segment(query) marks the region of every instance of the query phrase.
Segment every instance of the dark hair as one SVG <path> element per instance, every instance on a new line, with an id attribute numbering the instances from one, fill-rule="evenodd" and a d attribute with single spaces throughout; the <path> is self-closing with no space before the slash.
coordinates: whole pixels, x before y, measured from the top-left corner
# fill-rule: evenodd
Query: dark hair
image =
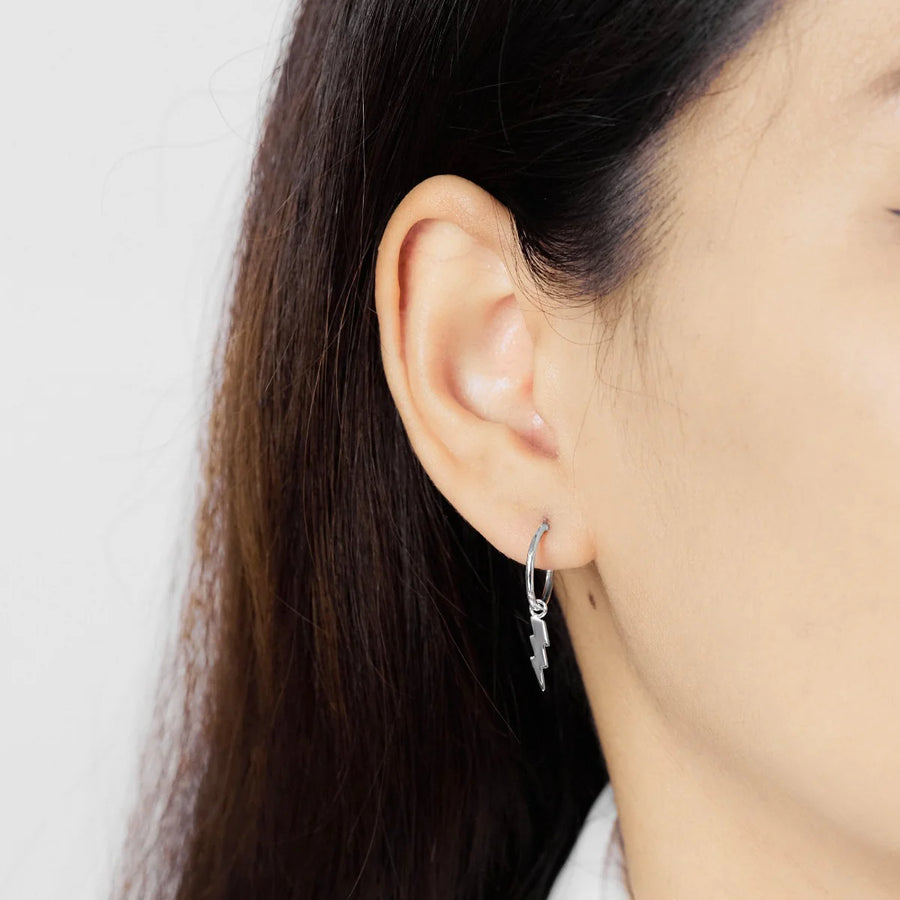
<path id="1" fill-rule="evenodd" d="M 665 125 L 705 91 L 724 64 L 772 19 L 778 0 L 505 0 L 306 0 L 299 9 L 271 83 L 212 371 L 209 428 L 201 438 L 202 483 L 191 533 L 192 559 L 178 636 L 165 659 L 151 738 L 145 746 L 143 777 L 115 882 L 117 897 L 238 898 L 544 898 L 608 773 L 559 606 L 549 605 L 554 659 L 544 695 L 530 670 L 523 566 L 500 554 L 456 512 L 430 481 L 412 450 L 384 377 L 374 299 L 374 252 L 393 209 L 409 190 L 431 174 L 454 173 L 479 184 L 509 208 L 525 259 L 547 291 L 563 301 L 589 300 L 605 310 L 610 293 L 645 268 L 673 194 L 662 179 Z"/>

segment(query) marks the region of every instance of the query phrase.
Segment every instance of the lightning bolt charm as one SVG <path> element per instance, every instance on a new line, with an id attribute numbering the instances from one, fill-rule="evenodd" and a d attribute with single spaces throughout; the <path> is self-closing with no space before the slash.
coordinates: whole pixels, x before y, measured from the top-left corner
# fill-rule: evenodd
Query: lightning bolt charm
<path id="1" fill-rule="evenodd" d="M 531 615 L 532 634 L 530 639 L 530 643 L 534 653 L 530 660 L 542 691 L 545 691 L 545 680 L 543 670 L 549 666 L 545 648 L 549 646 L 549 639 L 546 624 L 541 616 Z"/>

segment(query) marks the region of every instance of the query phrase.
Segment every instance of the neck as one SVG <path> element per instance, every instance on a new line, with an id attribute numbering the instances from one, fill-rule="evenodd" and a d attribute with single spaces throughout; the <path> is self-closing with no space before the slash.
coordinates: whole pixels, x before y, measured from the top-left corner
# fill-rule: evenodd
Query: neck
<path id="1" fill-rule="evenodd" d="M 848 896 L 860 900 L 887 900 L 900 897 L 900 857 L 879 853 L 854 839 L 847 823 L 824 820 L 792 798 L 789 788 L 742 764 L 739 754 L 729 755 L 713 735 L 691 733 L 655 701 L 628 653 L 618 622 L 599 581 L 580 570 L 566 573 L 566 584 L 556 583 L 615 793 L 629 883 L 634 900 L 712 900 L 720 897 L 777 900 L 821 900 Z"/>

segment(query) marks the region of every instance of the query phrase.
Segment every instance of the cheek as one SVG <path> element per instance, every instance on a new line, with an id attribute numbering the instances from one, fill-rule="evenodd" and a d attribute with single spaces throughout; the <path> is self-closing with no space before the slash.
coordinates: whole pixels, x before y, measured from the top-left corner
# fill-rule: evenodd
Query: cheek
<path id="1" fill-rule="evenodd" d="M 848 254 L 824 266 L 814 248 L 795 247 L 770 255 L 721 255 L 652 310 L 646 383 L 618 385 L 615 408 L 619 439 L 616 467 L 593 502 L 603 515 L 604 558 L 598 560 L 637 671 L 677 729 L 751 777 L 775 784 L 846 827 L 852 822 L 870 840 L 897 841 L 894 810 L 900 805 L 900 669 L 897 648 L 900 637 L 900 289 L 890 289 L 883 271 L 861 278 Z"/>

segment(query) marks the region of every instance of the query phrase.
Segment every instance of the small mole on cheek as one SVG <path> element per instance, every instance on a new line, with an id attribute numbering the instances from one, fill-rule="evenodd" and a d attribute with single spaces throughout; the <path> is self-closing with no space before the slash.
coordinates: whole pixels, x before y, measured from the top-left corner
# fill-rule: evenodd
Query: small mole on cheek
<path id="1" fill-rule="evenodd" d="M 592 608 L 596 609 L 596 603 L 594 598 L 592 592 L 589 591 L 589 601 L 592 607 Z"/>

